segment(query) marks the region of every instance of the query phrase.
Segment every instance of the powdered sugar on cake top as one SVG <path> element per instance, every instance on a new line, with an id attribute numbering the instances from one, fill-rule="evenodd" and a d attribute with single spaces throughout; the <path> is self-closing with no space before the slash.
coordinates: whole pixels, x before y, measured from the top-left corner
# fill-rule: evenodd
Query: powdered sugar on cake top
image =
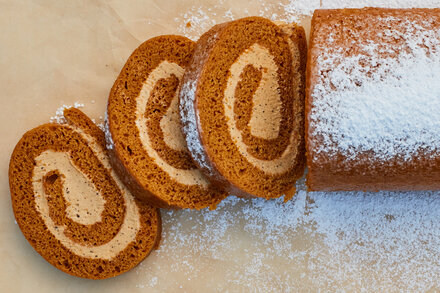
<path id="1" fill-rule="evenodd" d="M 440 155 L 440 32 L 435 23 L 436 19 L 420 20 L 424 17 L 408 20 L 386 16 L 375 18 L 369 29 L 376 34 L 365 33 L 364 27 L 348 29 L 336 21 L 320 26 L 314 35 L 321 41 L 315 48 L 312 55 L 316 57 L 317 70 L 313 75 L 318 76 L 311 93 L 312 99 L 312 109 L 310 115 L 310 135 L 321 138 L 321 141 L 315 141 L 311 148 L 315 154 L 325 153 L 329 157 L 341 154 L 349 161 L 355 161 L 361 153 L 373 154 L 374 159 L 381 161 L 391 160 L 397 157 L 406 161 L 421 153 L 430 156 Z M 319 160 L 319 156 L 314 154 L 313 158 Z M 352 16 L 355 23 L 358 16 Z M 329 34 L 328 26 L 333 26 Z"/>

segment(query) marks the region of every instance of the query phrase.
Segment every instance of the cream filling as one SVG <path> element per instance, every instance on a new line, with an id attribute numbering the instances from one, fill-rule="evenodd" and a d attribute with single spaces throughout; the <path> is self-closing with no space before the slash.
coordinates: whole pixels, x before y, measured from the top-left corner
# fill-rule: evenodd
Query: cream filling
<path id="1" fill-rule="evenodd" d="M 34 171 L 34 178 L 41 178 L 50 171 L 57 170 L 66 176 L 67 180 L 64 180 L 63 189 L 63 195 L 67 203 L 66 213 L 67 217 L 76 222 L 85 225 L 91 225 L 101 221 L 101 215 L 104 210 L 105 201 L 93 184 L 71 161 L 68 153 L 64 152 L 56 152 L 51 150 L 47 150 L 39 155 L 36 159 L 36 162 L 40 169 Z"/>
<path id="2" fill-rule="evenodd" d="M 162 170 L 163 170 L 174 180 L 181 184 L 188 185 L 200 185 L 206 188 L 208 186 L 208 182 L 198 169 L 185 170 L 177 169 L 170 165 L 164 160 L 161 157 L 152 146 L 150 138 L 147 129 L 147 119 L 144 114 L 146 109 L 147 104 L 156 83 L 162 78 L 167 78 L 174 74 L 180 81 L 184 73 L 184 69 L 176 63 L 171 63 L 165 60 L 160 63 L 149 75 L 143 86 L 137 99 L 136 116 L 136 124 L 138 128 L 141 142 L 144 148 L 148 154 Z M 164 134 L 164 142 L 171 148 L 178 150 L 186 149 L 185 141 L 182 134 L 180 133 L 181 129 L 178 118 L 178 93 L 176 93 L 170 106 L 166 113 L 160 121 L 160 125 Z"/>
<path id="3" fill-rule="evenodd" d="M 250 64 L 257 68 L 262 68 L 262 79 L 258 88 L 253 98 L 253 111 L 249 125 L 253 135 L 267 139 L 276 138 L 278 135 L 281 118 L 281 105 L 280 94 L 278 90 L 277 73 L 277 67 L 275 62 L 268 49 L 258 44 L 254 44 L 242 54 L 230 68 L 223 102 L 227 123 L 232 140 L 236 145 L 242 156 L 250 163 L 262 171 L 269 174 L 280 174 L 286 172 L 292 165 L 295 153 L 292 147 L 294 137 L 292 132 L 289 144 L 283 153 L 279 158 L 270 161 L 257 159 L 247 151 L 247 146 L 243 141 L 241 132 L 237 128 L 234 116 L 235 93 L 237 85 L 240 80 L 240 75 L 246 66 Z"/>
<path id="4" fill-rule="evenodd" d="M 111 167 L 105 152 L 92 137 L 85 133 L 80 129 L 71 127 L 73 131 L 77 132 L 88 142 L 89 146 L 97 157 L 108 171 L 117 184 L 123 196 L 126 208 L 126 212 L 120 229 L 117 235 L 107 243 L 99 246 L 86 246 L 73 241 L 64 234 L 65 226 L 56 226 L 49 214 L 49 208 L 47 199 L 48 195 L 44 192 L 43 181 L 43 177 L 49 172 L 53 170 L 57 170 L 66 177 L 64 181 L 63 195 L 69 205 L 66 210 L 69 218 L 81 224 L 88 225 L 101 221 L 101 214 L 104 209 L 105 201 L 90 181 L 88 177 L 77 168 L 71 160 L 69 153 L 65 152 L 45 151 L 35 158 L 36 164 L 34 168 L 32 182 L 36 205 L 36 209 L 40 214 L 45 224 L 48 229 L 62 245 L 80 257 L 111 260 L 127 247 L 131 242 L 135 241 L 137 234 L 141 228 L 140 221 L 140 214 L 134 199 L 126 188 L 120 181 Z M 76 217 L 77 213 L 80 217 Z"/>
<path id="5" fill-rule="evenodd" d="M 164 141 L 167 146 L 177 151 L 186 151 L 185 142 L 181 129 L 179 119 L 180 119 L 179 115 L 179 111 L 178 100 L 179 91 L 176 91 L 175 95 L 170 105 L 165 114 L 162 118 L 160 122 L 160 126 L 162 130 L 164 137 Z"/>
<path id="6" fill-rule="evenodd" d="M 267 58 L 268 50 L 259 45 L 255 44 L 242 58 L 239 62 L 243 62 L 244 65 L 251 64 L 258 68 L 262 68 L 262 78 L 259 85 L 252 98 L 253 104 L 251 118 L 248 124 L 252 135 L 266 140 L 275 139 L 278 137 L 281 120 L 281 102 L 280 95 L 278 91 L 277 72 L 276 64 L 272 58 Z M 244 67 L 241 67 L 241 64 L 234 63 L 230 70 L 236 70 L 240 74 Z M 259 62 L 253 63 L 252 60 L 259 60 Z M 237 69 L 232 67 L 235 65 Z"/>

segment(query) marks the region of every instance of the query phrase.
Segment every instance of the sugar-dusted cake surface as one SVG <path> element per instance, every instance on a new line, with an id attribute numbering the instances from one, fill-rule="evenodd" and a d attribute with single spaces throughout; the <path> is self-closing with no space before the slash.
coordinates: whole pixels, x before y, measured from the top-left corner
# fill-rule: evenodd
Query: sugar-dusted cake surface
<path id="1" fill-rule="evenodd" d="M 367 8 L 361 9 L 316 10 L 312 22 L 312 30 L 309 55 L 306 103 L 306 133 L 308 168 L 308 186 L 313 190 L 381 190 L 440 189 L 440 59 L 440 9 L 389 9 Z"/>

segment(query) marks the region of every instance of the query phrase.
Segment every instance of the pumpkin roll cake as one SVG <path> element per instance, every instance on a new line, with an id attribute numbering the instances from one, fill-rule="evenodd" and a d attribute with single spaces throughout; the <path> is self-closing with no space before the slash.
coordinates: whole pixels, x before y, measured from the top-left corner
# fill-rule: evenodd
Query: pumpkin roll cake
<path id="1" fill-rule="evenodd" d="M 67 124 L 44 124 L 25 133 L 13 151 L 9 168 L 9 181 L 13 208 L 16 220 L 25 237 L 37 252 L 51 264 L 64 272 L 79 277 L 94 279 L 102 279 L 116 276 L 131 269 L 146 257 L 158 244 L 161 232 L 161 222 L 159 210 L 136 200 L 122 184 L 111 168 L 105 148 L 104 134 L 90 119 L 77 109 L 71 108 L 64 111 Z"/>
<path id="2" fill-rule="evenodd" d="M 340 190 L 362 190 L 367 191 L 390 190 L 435 190 L 440 188 L 440 9 L 393 9 L 368 8 L 360 9 L 318 10 L 313 14 L 311 40 L 309 55 L 306 104 L 306 132 L 308 168 L 307 184 L 311 190 L 333 191 Z"/>
<path id="3" fill-rule="evenodd" d="M 295 181 L 303 175 L 305 162 L 304 123 L 304 93 L 306 54 L 306 42 L 304 29 L 293 24 L 277 25 L 266 19 L 259 17 L 250 17 L 217 25 L 203 35 L 197 42 L 193 58 L 184 75 L 182 89 L 180 93 L 180 110 L 184 134 L 189 149 L 196 164 L 214 183 L 224 187 L 230 193 L 238 196 L 251 197 L 276 198 L 286 193 L 286 200 L 293 194 Z"/>
<path id="4" fill-rule="evenodd" d="M 196 167 L 192 160 L 183 137 L 178 110 L 179 100 L 178 95 L 181 79 L 194 51 L 195 43 L 185 37 L 168 35 L 156 37 L 145 42 L 136 49 L 129 58 L 118 77 L 110 93 L 107 112 L 106 135 L 111 162 L 123 181 L 137 198 L 162 208 L 182 208 L 201 209 L 207 207 L 214 208 L 227 194 L 223 191 L 213 186 L 207 179 Z"/>

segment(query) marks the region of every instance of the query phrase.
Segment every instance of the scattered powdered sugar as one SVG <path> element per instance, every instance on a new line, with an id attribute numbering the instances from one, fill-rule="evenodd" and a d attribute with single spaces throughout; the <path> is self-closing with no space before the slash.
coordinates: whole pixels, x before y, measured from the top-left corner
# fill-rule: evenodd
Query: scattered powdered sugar
<path id="1" fill-rule="evenodd" d="M 63 124 L 67 122 L 66 121 L 64 115 L 64 110 L 67 109 L 74 107 L 72 108 L 77 108 L 77 109 L 85 107 L 84 103 L 76 102 L 74 102 L 73 106 L 71 105 L 63 105 L 56 110 L 55 116 L 50 117 L 50 122 L 53 123 Z M 91 119 L 93 123 L 95 123 L 103 132 L 105 129 L 102 115 L 98 117 L 99 121 L 95 119 Z M 91 99 L 91 104 L 95 103 L 95 101 Z"/>
<path id="2" fill-rule="evenodd" d="M 104 133 L 105 129 L 105 122 L 103 116 L 99 116 L 99 120 L 97 122 L 95 118 L 91 119 L 93 123 L 97 125 Z M 93 99 L 92 102 L 94 101 Z"/>
<path id="3" fill-rule="evenodd" d="M 227 5 L 233 1 L 220 0 L 214 4 L 206 2 L 202 4 L 189 7 L 187 11 L 182 12 L 175 20 L 178 25 L 178 31 L 182 34 L 194 40 L 195 40 L 203 33 L 211 28 L 215 24 L 249 16 L 261 16 L 272 20 L 290 22 L 297 22 L 306 16 L 312 15 L 313 11 L 321 7 L 321 0 L 285 0 L 277 1 L 257 0 L 252 2 L 252 5 L 245 5 L 245 7 L 236 5 Z"/>
<path id="4" fill-rule="evenodd" d="M 440 74 L 440 31 L 431 28 L 429 21 L 423 26 L 409 20 L 401 22 L 391 17 L 377 17 L 374 28 L 389 27 L 372 36 L 377 39 L 356 35 L 360 32 L 353 29 L 350 33 L 352 38 L 360 40 L 355 45 L 343 47 L 330 45 L 336 38 L 340 40 L 345 36 L 321 33 L 327 36 L 322 45 L 316 47 L 318 73 L 319 77 L 312 93 L 313 102 L 310 120 L 313 137 L 322 137 L 322 142 L 312 145 L 315 153 L 323 152 L 331 156 L 341 154 L 354 162 L 361 152 L 373 152 L 376 159 L 383 161 L 392 159 L 398 156 L 407 161 L 422 151 L 427 155 L 439 155 L 440 134 L 440 85 L 438 81 Z M 347 53 L 355 47 L 360 53 L 351 56 Z M 342 29 L 335 24 L 335 31 Z"/>
<path id="5" fill-rule="evenodd" d="M 311 16 L 316 9 L 322 8 L 322 0 L 291 0 L 286 3 L 280 2 L 279 6 L 280 5 L 283 9 L 283 13 L 281 13 L 279 20 L 283 21 L 292 22 L 297 22 L 301 16 Z M 265 15 L 260 15 L 263 16 Z"/>
<path id="6" fill-rule="evenodd" d="M 332 275 L 338 279 L 350 279 L 355 289 L 355 282 L 360 282 L 364 288 L 396 288 L 408 290 L 425 290 L 440 286 L 437 277 L 440 272 L 439 260 L 440 224 L 438 220 L 440 213 L 437 209 L 440 203 L 439 192 L 411 193 L 400 193 L 382 192 L 377 194 L 369 193 L 352 192 L 335 194 L 327 193 L 310 193 L 313 203 L 308 219 L 313 225 L 318 238 L 322 238 L 327 253 L 332 257 L 324 258 L 318 257 L 319 265 L 328 267 L 320 272 L 331 271 Z M 372 274 L 361 273 L 367 270 L 375 270 Z M 337 269 L 342 266 L 353 270 Z"/>
<path id="7" fill-rule="evenodd" d="M 181 15 L 181 17 L 175 19 L 176 22 L 181 22 L 181 25 L 179 28 L 180 32 L 190 38 L 195 39 L 199 33 L 199 32 L 206 31 L 211 27 L 216 24 L 215 20 L 211 17 L 216 14 L 212 11 L 212 7 L 207 8 L 207 10 L 203 10 L 202 7 L 192 7 L 186 12 Z M 182 22 L 183 18 L 184 22 Z"/>
<path id="8" fill-rule="evenodd" d="M 354 8 L 373 7 L 404 8 L 431 8 L 440 7 L 440 1 L 438 0 L 368 0 L 281 0 L 277 1 L 265 0 L 258 0 L 252 1 L 252 5 L 232 5 L 233 1 L 222 0 L 214 2 L 207 2 L 197 5 L 191 6 L 174 19 L 178 26 L 178 32 L 194 40 L 215 24 L 249 16 L 260 16 L 273 20 L 289 22 L 299 22 L 306 17 L 310 17 L 316 9 Z"/>
<path id="9" fill-rule="evenodd" d="M 63 112 L 64 114 L 64 110 L 67 109 L 74 107 L 75 108 L 83 108 L 84 106 L 84 104 L 83 103 L 75 102 L 73 106 L 69 105 L 63 105 L 56 110 L 55 116 L 50 117 L 50 122 L 53 123 L 63 124 L 67 122 L 66 121 Z"/>
<path id="10" fill-rule="evenodd" d="M 437 277 L 440 273 L 440 192 L 390 192 L 368 193 L 357 192 L 335 193 L 308 192 L 301 183 L 295 199 L 285 203 L 280 199 L 267 201 L 263 199 L 247 200 L 231 197 L 222 202 L 215 211 L 163 211 L 163 236 L 160 248 L 136 269 L 137 274 L 146 276 L 144 286 L 153 289 L 159 285 L 163 288 L 164 282 L 175 282 L 175 287 L 191 288 L 191 279 L 203 279 L 214 290 L 240 290 L 265 292 L 274 291 L 295 291 L 324 289 L 333 291 L 342 288 L 348 291 L 377 291 L 402 290 L 417 291 L 440 288 L 440 282 Z"/>

